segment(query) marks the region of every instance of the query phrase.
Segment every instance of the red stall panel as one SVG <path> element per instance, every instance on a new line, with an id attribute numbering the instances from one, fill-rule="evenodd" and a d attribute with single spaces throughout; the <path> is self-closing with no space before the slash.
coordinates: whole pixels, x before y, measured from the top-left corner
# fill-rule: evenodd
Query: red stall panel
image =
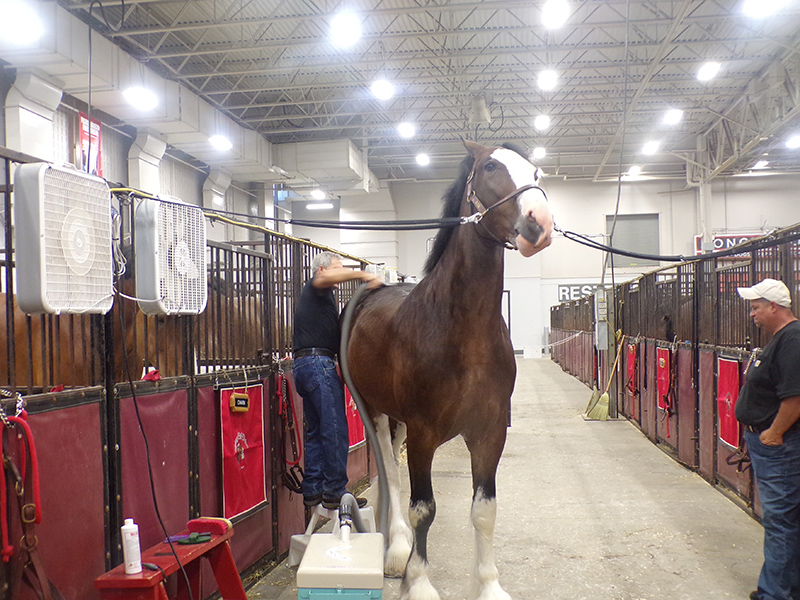
<path id="1" fill-rule="evenodd" d="M 721 441 L 732 448 L 737 448 L 739 444 L 740 430 L 739 424 L 735 417 L 735 405 L 738 398 L 740 386 L 739 377 L 740 365 L 738 361 L 719 358 L 718 363 L 717 410 L 718 418 L 718 434 Z"/>
<path id="2" fill-rule="evenodd" d="M 29 400 L 29 423 L 38 455 L 42 522 L 35 526 L 39 551 L 47 575 L 68 600 L 81 600 L 98 597 L 93 586 L 94 579 L 105 571 L 105 547 L 104 530 L 105 520 L 103 445 L 101 434 L 101 405 L 100 401 L 36 413 L 38 401 Z M 29 588 L 23 585 L 22 598 L 35 597 Z M 9 510 L 14 510 L 15 504 L 13 496 L 9 496 Z M 19 535 L 12 538 L 12 543 L 17 549 Z"/>
<path id="3" fill-rule="evenodd" d="M 677 434 L 676 401 L 674 387 L 677 383 L 672 381 L 677 373 L 673 368 L 673 363 L 676 359 L 669 348 L 658 347 L 656 351 L 656 355 L 657 419 L 657 437 L 660 441 L 677 450 Z"/>
<path id="4" fill-rule="evenodd" d="M 160 515 L 168 532 L 175 533 L 182 531 L 190 518 L 189 503 L 189 483 L 187 390 L 176 390 L 171 392 L 137 396 L 139 411 L 148 441 L 151 465 Z M 139 526 L 140 544 L 144 549 L 164 540 L 164 534 L 158 522 L 151 493 L 145 446 L 137 419 L 132 398 L 122 398 L 120 404 L 122 482 L 124 518 L 132 518 Z"/>

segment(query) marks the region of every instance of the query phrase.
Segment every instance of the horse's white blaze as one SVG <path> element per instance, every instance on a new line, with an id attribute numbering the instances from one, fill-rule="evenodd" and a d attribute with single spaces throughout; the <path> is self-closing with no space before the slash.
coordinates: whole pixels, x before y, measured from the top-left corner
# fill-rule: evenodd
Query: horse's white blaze
<path id="1" fill-rule="evenodd" d="M 494 498 L 488 499 L 478 494 L 473 501 L 471 509 L 471 518 L 475 533 L 475 552 L 474 575 L 479 600 L 509 600 L 509 596 L 499 585 L 493 545 L 493 540 L 497 506 Z"/>
<path id="2" fill-rule="evenodd" d="M 389 530 L 389 543 L 386 551 L 384 565 L 384 574 L 389 577 L 402 577 L 411 551 L 412 533 L 403 516 L 400 500 L 400 474 L 391 438 L 388 416 L 383 415 L 376 420 L 376 431 L 383 456 L 388 480 L 390 517 Z"/>
<path id="3" fill-rule="evenodd" d="M 553 217 L 548 203 L 541 190 L 533 189 L 522 193 L 517 199 L 522 214 L 533 220 L 543 228 L 544 232 L 538 240 L 527 240 L 521 236 L 517 236 L 517 244 L 520 251 L 526 257 L 531 255 L 549 245 L 554 225 Z M 517 189 L 525 185 L 538 184 L 538 169 L 528 161 L 514 151 L 503 148 L 498 148 L 490 155 L 504 165 Z"/>
<path id="4" fill-rule="evenodd" d="M 401 587 L 401 600 L 440 600 L 440 596 L 430 582 L 428 575 L 428 565 L 420 556 L 414 553 L 409 560 L 406 569 L 406 574 Z"/>

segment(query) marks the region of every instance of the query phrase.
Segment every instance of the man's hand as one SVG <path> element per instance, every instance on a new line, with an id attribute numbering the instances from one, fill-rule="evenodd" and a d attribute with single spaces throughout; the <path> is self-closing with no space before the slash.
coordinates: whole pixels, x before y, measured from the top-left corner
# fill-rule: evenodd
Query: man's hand
<path id="1" fill-rule="evenodd" d="M 779 446 L 783 444 L 783 439 L 782 434 L 779 434 L 773 431 L 771 427 L 763 431 L 762 431 L 759 437 L 762 444 L 770 446 Z"/>
<path id="2" fill-rule="evenodd" d="M 382 278 L 378 277 L 378 275 L 373 273 L 361 272 L 361 277 L 364 282 L 368 284 L 368 289 L 375 289 L 384 285 L 384 282 Z"/>

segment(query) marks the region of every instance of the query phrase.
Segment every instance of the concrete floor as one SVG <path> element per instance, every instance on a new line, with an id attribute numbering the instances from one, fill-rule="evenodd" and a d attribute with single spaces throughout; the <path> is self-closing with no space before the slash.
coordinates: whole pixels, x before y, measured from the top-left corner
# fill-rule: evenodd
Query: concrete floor
<path id="1" fill-rule="evenodd" d="M 762 559 L 762 526 L 696 474 L 686 470 L 653 445 L 628 421 L 588 422 L 581 418 L 591 391 L 548 359 L 519 359 L 517 383 L 512 403 L 512 425 L 498 474 L 498 513 L 495 542 L 501 586 L 516 600 L 665 600 L 746 599 L 755 586 Z M 469 517 L 471 489 L 468 454 L 460 437 L 441 447 L 434 460 L 433 482 L 438 510 L 429 538 L 430 579 L 444 600 L 471 599 L 469 580 L 472 558 L 472 533 Z M 250 600 L 288 600 L 297 598 L 293 570 L 282 563 L 247 592 Z M 384 599 L 399 599 L 399 580 L 385 579 Z M 377 484 L 363 494 L 376 504 Z"/>

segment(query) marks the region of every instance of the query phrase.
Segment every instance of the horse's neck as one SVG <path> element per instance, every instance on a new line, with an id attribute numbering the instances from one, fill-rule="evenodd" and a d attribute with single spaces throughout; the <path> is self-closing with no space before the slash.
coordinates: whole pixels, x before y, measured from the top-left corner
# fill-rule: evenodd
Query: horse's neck
<path id="1" fill-rule="evenodd" d="M 455 231 L 448 245 L 437 264 L 424 281 L 433 290 L 444 290 L 450 307 L 457 309 L 461 305 L 472 313 L 493 317 L 500 313 L 500 304 L 503 288 L 503 247 L 491 242 L 486 242 L 477 233 L 475 224 L 461 226 Z"/>

